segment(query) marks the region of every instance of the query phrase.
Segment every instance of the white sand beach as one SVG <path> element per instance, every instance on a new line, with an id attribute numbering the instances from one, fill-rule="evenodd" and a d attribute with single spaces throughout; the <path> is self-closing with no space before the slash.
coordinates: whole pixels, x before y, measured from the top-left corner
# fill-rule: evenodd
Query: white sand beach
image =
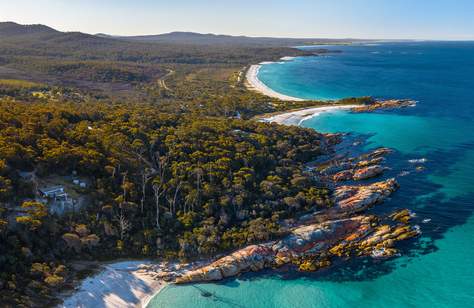
<path id="1" fill-rule="evenodd" d="M 316 116 L 324 112 L 331 112 L 339 110 L 350 109 L 354 108 L 359 106 L 356 105 L 337 105 L 333 106 L 329 106 L 315 107 L 292 111 L 275 115 L 260 119 L 264 122 L 276 123 L 284 125 L 300 125 L 302 121 L 303 121 Z"/>
<path id="2" fill-rule="evenodd" d="M 80 285 L 78 290 L 73 293 L 73 295 L 66 299 L 60 307 L 71 308 L 88 308 L 92 307 L 96 308 L 137 307 L 146 307 L 150 299 L 162 289 L 166 284 L 165 282 L 153 279 L 153 274 L 142 269 L 142 266 L 151 263 L 146 261 L 126 261 L 105 265 L 103 266 L 103 270 L 96 275 L 85 279 Z"/>
<path id="3" fill-rule="evenodd" d="M 328 106 L 314 107 L 282 113 L 265 118 L 260 119 L 261 121 L 281 124 L 286 125 L 300 125 L 302 121 L 318 115 L 324 112 L 329 112 L 344 109 L 351 109 L 359 106 L 355 105 L 336 105 L 332 106 Z M 282 100 L 291 101 L 304 101 L 304 99 L 290 96 L 279 93 L 265 85 L 263 82 L 258 79 L 258 73 L 263 64 L 274 62 L 263 62 L 257 65 L 251 65 L 246 74 L 246 85 L 248 89 L 256 91 L 268 96 Z M 296 58 L 292 57 L 284 57 L 279 60 L 286 61 L 290 61 Z"/>
<path id="4" fill-rule="evenodd" d="M 282 100 L 289 101 L 304 101 L 303 99 L 289 96 L 279 93 L 266 86 L 265 84 L 258 79 L 258 73 L 262 65 L 252 65 L 248 70 L 246 76 L 246 85 L 248 89 L 259 92 L 270 97 L 275 98 Z"/>

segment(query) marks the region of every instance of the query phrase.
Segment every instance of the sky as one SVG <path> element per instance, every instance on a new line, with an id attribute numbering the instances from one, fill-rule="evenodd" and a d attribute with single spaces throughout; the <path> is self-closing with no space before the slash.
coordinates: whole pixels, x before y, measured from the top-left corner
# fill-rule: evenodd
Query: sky
<path id="1" fill-rule="evenodd" d="M 311 38 L 349 38 L 388 39 L 474 40 L 474 0 L 286 0 L 166 0 L 0 0 L 0 21 L 12 21 L 24 24 L 44 24 L 62 31 L 79 31 L 87 33 L 103 33 L 115 35 L 136 35 L 157 34 L 175 31 L 186 31 L 236 35 Z"/>

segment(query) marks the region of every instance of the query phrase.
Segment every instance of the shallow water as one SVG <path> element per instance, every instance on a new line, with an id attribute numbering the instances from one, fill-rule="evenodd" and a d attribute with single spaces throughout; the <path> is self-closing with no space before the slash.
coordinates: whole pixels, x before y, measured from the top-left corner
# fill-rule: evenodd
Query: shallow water
<path id="1" fill-rule="evenodd" d="M 397 149 L 387 162 L 392 168 L 386 176 L 396 176 L 405 171 L 409 175 L 397 177 L 402 187 L 391 200 L 373 210 L 378 213 L 387 213 L 395 208 L 408 207 L 417 213 L 416 222 L 421 225 L 423 237 L 402 246 L 403 256 L 385 263 L 363 259 L 337 266 L 331 270 L 302 277 L 285 273 L 258 275 L 247 275 L 224 283 L 169 287 L 153 299 L 150 307 L 345 307 L 351 305 L 371 307 L 474 307 L 474 219 L 472 215 L 474 208 L 474 43 L 432 43 L 390 43 L 373 46 L 336 46 L 328 48 L 344 51 L 327 56 L 299 58 L 294 61 L 264 65 L 260 71 L 259 78 L 270 87 L 287 95 L 316 99 L 331 99 L 352 96 L 371 95 L 381 98 L 411 98 L 419 101 L 417 107 L 385 112 L 354 114 L 342 111 L 327 113 L 303 122 L 303 126 L 326 132 L 349 132 L 348 140 L 361 140 L 363 149 L 385 146 Z M 211 292 L 214 296 L 204 298 L 198 288 Z M 427 163 L 411 163 L 407 160 L 425 158 Z M 426 170 L 416 171 L 416 166 L 423 166 Z M 431 221 L 422 223 L 428 217 Z"/>

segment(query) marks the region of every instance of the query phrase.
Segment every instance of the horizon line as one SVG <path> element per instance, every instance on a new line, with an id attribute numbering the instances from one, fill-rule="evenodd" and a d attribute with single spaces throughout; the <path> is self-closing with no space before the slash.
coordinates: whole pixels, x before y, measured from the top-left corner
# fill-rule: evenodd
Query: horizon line
<path id="1" fill-rule="evenodd" d="M 259 38 L 284 39 L 301 40 L 334 40 L 349 41 L 353 40 L 362 41 L 372 41 L 381 42 L 385 41 L 396 42 L 404 41 L 423 42 L 474 42 L 474 38 L 457 39 L 455 38 L 374 38 L 352 37 L 310 37 L 284 36 L 258 35 L 234 34 L 230 34 L 211 32 L 198 32 L 190 30 L 177 30 L 166 32 L 147 34 L 136 34 L 130 35 L 116 34 L 112 34 L 104 32 L 99 32 L 93 33 L 77 30 L 64 30 L 45 24 L 40 23 L 24 24 L 11 20 L 4 21 L 0 21 L 0 23 L 13 23 L 22 26 L 45 26 L 62 33 L 81 33 L 95 36 L 102 35 L 119 38 L 155 36 L 176 33 L 189 33 L 205 35 L 225 36 L 236 37 Z"/>

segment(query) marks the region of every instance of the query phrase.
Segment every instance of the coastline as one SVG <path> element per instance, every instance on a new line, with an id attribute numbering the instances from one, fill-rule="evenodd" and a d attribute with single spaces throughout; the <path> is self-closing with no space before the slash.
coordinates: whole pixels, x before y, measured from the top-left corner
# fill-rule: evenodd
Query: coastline
<path id="1" fill-rule="evenodd" d="M 302 122 L 306 120 L 319 115 L 324 112 L 331 112 L 339 110 L 351 110 L 355 108 L 359 107 L 359 105 L 336 105 L 332 106 L 328 106 L 312 107 L 302 109 L 292 110 L 280 113 L 273 115 L 265 116 L 258 119 L 263 122 L 282 124 L 280 125 L 300 126 Z"/>
<path id="2" fill-rule="evenodd" d="M 168 281 L 176 278 L 176 274 L 192 273 L 196 264 L 184 264 L 171 262 L 156 262 L 143 260 L 141 261 L 121 261 L 101 265 L 101 270 L 96 274 L 82 281 L 78 288 L 69 296 L 64 298 L 64 302 L 59 306 L 68 308 L 77 307 L 85 308 L 90 307 L 106 308 L 111 307 L 147 307 L 152 299 L 171 283 L 177 283 Z M 331 101 L 321 102 L 312 106 L 261 115 L 253 119 L 258 121 L 289 126 L 300 126 L 303 121 L 317 116 L 323 113 L 344 110 L 356 111 L 359 107 L 359 112 L 370 111 L 374 109 L 384 108 L 385 104 L 393 102 L 389 107 L 399 107 L 396 105 L 409 100 L 390 100 L 383 101 L 371 109 L 365 105 L 346 102 L 342 103 Z M 257 91 L 265 95 L 287 101 L 305 101 L 311 104 L 312 101 L 284 95 L 269 88 L 258 79 L 259 68 L 267 62 L 263 62 L 257 65 L 252 65 L 247 72 L 245 84 L 249 90 Z M 197 273 L 201 268 L 210 264 L 211 260 L 198 262 Z M 291 61 L 293 57 L 282 57 L 281 61 Z M 171 278 L 170 273 L 175 275 Z"/>
<path id="3" fill-rule="evenodd" d="M 123 261 L 108 263 L 101 265 L 101 269 L 94 275 L 83 280 L 78 287 L 71 295 L 64 297 L 64 302 L 57 307 L 68 308 L 86 308 L 90 307 L 105 308 L 125 307 L 130 308 L 144 308 L 148 306 L 151 300 L 161 292 L 169 283 L 163 280 L 160 275 L 174 268 L 180 268 L 174 272 L 189 270 L 189 264 L 185 265 L 179 265 L 179 263 L 157 262 L 142 260 L 144 261 Z M 301 122 L 307 119 L 318 115 L 323 112 L 329 112 L 344 109 L 352 109 L 358 105 L 340 105 L 338 106 L 324 106 L 299 109 L 265 116 L 258 119 L 260 121 L 285 125 L 300 125 Z M 198 262 L 198 264 L 208 264 L 209 260 L 206 262 Z"/>
<path id="4" fill-rule="evenodd" d="M 266 62 L 256 65 L 251 65 L 246 74 L 246 80 L 245 84 L 247 89 L 258 92 L 267 96 L 285 101 L 306 101 L 303 99 L 286 95 L 280 93 L 266 86 L 263 82 L 258 79 L 258 73 L 262 66 Z M 280 60 L 286 61 L 291 60 L 291 57 L 285 57 Z"/>
<path id="5" fill-rule="evenodd" d="M 146 307 L 151 299 L 163 289 L 167 284 L 166 282 L 155 278 L 158 273 L 156 271 L 150 272 L 145 269 L 147 265 L 158 265 L 149 261 L 121 261 L 123 262 L 110 263 L 102 265 L 102 270 L 96 274 L 83 280 L 77 290 L 74 291 L 71 296 L 67 297 L 59 307 L 69 308 L 84 307 L 106 308 L 113 307 Z M 164 262 L 159 265 L 165 266 Z"/>
<path id="6" fill-rule="evenodd" d="M 272 115 L 268 115 L 257 118 L 259 121 L 287 125 L 300 125 L 302 121 L 318 115 L 323 112 L 328 112 L 345 109 L 351 109 L 360 106 L 358 105 L 336 105 L 332 106 L 329 104 L 322 106 L 314 106 L 306 108 L 286 111 Z M 262 63 L 250 66 L 246 74 L 245 86 L 250 90 L 258 92 L 264 95 L 286 101 L 296 101 L 294 102 L 309 101 L 304 99 L 296 97 L 285 95 L 272 89 L 263 83 L 258 77 L 259 71 L 263 64 L 274 63 L 272 62 L 262 62 Z M 291 61 L 295 59 L 294 57 L 282 57 L 280 61 Z"/>

